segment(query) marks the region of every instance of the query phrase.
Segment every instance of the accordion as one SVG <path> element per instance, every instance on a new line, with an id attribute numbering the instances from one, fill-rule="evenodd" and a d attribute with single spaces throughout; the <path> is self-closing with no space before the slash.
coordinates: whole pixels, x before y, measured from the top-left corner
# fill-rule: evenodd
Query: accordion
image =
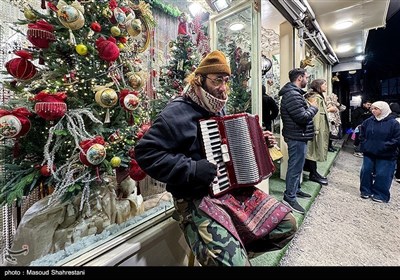
<path id="1" fill-rule="evenodd" d="M 265 179 L 269 178 L 276 169 L 269 154 L 269 151 L 260 126 L 258 116 L 245 113 L 241 113 L 220 117 L 213 117 L 209 119 L 200 120 L 200 128 L 202 136 L 204 150 L 207 160 L 216 164 L 220 174 L 210 187 L 210 195 L 214 197 L 221 195 L 235 188 L 253 186 Z"/>

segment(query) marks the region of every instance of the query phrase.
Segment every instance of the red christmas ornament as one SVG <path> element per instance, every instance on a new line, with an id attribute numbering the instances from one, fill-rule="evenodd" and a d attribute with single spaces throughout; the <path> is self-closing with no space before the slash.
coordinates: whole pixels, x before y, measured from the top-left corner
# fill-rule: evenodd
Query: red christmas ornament
<path id="1" fill-rule="evenodd" d="M 14 77 L 21 80 L 27 80 L 33 77 L 37 72 L 36 68 L 33 63 L 28 60 L 28 59 L 32 59 L 32 54 L 26 51 L 22 50 L 21 51 L 17 51 L 14 53 L 20 57 L 12 59 L 5 64 L 5 67 L 8 73 Z"/>
<path id="2" fill-rule="evenodd" d="M 118 39 L 120 43 L 125 44 L 127 42 L 127 38 L 125 37 L 119 37 Z"/>
<path id="3" fill-rule="evenodd" d="M 40 170 L 40 174 L 43 176 L 47 177 L 51 176 L 51 171 L 48 165 L 44 165 L 42 166 L 41 166 Z M 54 165 L 53 166 L 52 168 L 54 172 L 56 169 Z"/>
<path id="4" fill-rule="evenodd" d="M 95 32 L 100 32 L 101 30 L 101 25 L 97 22 L 93 22 L 92 24 L 91 22 L 90 28 Z"/>
<path id="5" fill-rule="evenodd" d="M 98 165 L 106 158 L 106 151 L 104 146 L 105 144 L 103 137 L 99 136 L 97 136 L 92 139 L 81 141 L 79 145 L 82 149 L 79 156 L 81 162 L 87 166 Z"/>
<path id="6" fill-rule="evenodd" d="M 133 147 L 128 150 L 128 154 L 130 158 L 135 159 L 135 151 Z"/>
<path id="7" fill-rule="evenodd" d="M 139 103 L 139 100 L 137 96 L 140 93 L 137 91 L 131 91 L 128 89 L 122 89 L 119 96 L 120 106 L 123 108 L 128 111 L 132 111 L 136 109 Z"/>
<path id="8" fill-rule="evenodd" d="M 110 62 L 112 62 L 118 59 L 120 52 L 118 47 L 116 44 L 116 39 L 110 36 L 107 40 L 103 37 L 101 37 L 96 40 L 96 47 L 99 53 L 99 57 L 104 60 Z"/>
<path id="9" fill-rule="evenodd" d="M 121 131 L 117 130 L 108 137 L 108 141 L 113 144 L 121 142 L 123 139 L 123 137 L 121 137 L 120 132 Z"/>
<path id="10" fill-rule="evenodd" d="M 34 110 L 38 115 L 46 120 L 55 120 L 60 118 L 65 115 L 65 113 L 67 110 L 67 106 L 65 102 L 66 97 L 66 93 L 62 92 L 54 94 L 51 94 L 41 91 L 32 99 L 35 101 L 40 101 L 35 104 Z"/>
<path id="11" fill-rule="evenodd" d="M 137 136 L 136 134 L 137 140 L 138 140 L 142 138 L 145 133 L 151 126 L 152 125 L 147 124 L 143 124 L 138 131 Z"/>
<path id="12" fill-rule="evenodd" d="M 147 174 L 142 170 L 135 159 L 132 159 L 130 163 L 129 175 L 132 179 L 136 181 L 140 181 L 144 179 L 145 178 Z"/>
<path id="13" fill-rule="evenodd" d="M 0 109 L 0 135 L 5 138 L 18 138 L 23 136 L 27 134 L 31 127 L 30 119 L 29 121 L 28 117 L 32 115 L 26 108 L 20 107 L 10 111 Z"/>
<path id="14" fill-rule="evenodd" d="M 35 23 L 28 23 L 27 39 L 36 47 L 44 49 L 49 47 L 50 43 L 56 40 L 54 33 L 53 35 L 54 28 L 53 26 L 44 20 L 40 20 Z"/>

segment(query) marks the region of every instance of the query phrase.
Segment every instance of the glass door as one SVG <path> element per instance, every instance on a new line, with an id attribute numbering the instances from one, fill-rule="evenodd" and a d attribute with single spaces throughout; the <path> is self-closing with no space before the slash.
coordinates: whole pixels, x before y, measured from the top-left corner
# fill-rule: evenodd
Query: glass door
<path id="1" fill-rule="evenodd" d="M 261 67 L 260 58 L 261 54 L 260 47 L 260 17 L 259 4 L 254 1 L 244 1 L 244 2 L 210 19 L 210 25 L 211 43 L 212 49 L 219 49 L 225 53 L 229 61 L 232 73 L 232 79 L 230 85 L 230 93 L 226 111 L 231 114 L 246 112 L 259 115 L 261 112 Z"/>

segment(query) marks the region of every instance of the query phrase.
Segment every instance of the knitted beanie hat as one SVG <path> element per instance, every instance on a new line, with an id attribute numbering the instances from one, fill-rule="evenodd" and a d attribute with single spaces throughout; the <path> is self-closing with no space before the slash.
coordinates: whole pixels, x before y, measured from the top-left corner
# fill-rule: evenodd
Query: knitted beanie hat
<path id="1" fill-rule="evenodd" d="M 231 71 L 230 67 L 227 62 L 226 57 L 221 51 L 217 50 L 208 54 L 201 62 L 195 71 L 195 75 L 200 74 L 204 75 L 208 74 L 225 73 L 229 75 L 231 75 Z"/>

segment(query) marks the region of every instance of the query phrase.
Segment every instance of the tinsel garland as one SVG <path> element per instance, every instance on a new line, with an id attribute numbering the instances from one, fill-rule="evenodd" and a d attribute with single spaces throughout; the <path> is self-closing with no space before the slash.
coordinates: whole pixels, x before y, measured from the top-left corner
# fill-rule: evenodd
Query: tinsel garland
<path id="1" fill-rule="evenodd" d="M 48 166 L 53 166 L 54 160 L 55 155 L 59 147 L 63 145 L 63 140 L 58 136 L 56 137 L 54 146 L 51 152 L 50 149 L 50 145 L 53 141 L 55 131 L 60 130 L 64 130 L 64 126 L 63 123 L 66 118 L 67 124 L 67 128 L 71 135 L 74 139 L 76 147 L 82 151 L 82 149 L 79 144 L 83 140 L 90 139 L 94 137 L 86 131 L 85 125 L 82 116 L 84 115 L 88 117 L 92 122 L 101 124 L 102 122 L 95 117 L 92 112 L 86 109 L 76 109 L 74 110 L 69 110 L 54 126 L 49 129 L 49 136 L 46 143 L 44 147 L 44 159 L 42 165 L 46 164 L 46 161 Z M 54 171 L 50 168 L 53 176 L 55 176 Z M 55 177 L 55 178 L 60 180 L 59 178 Z"/>
<path id="2" fill-rule="evenodd" d="M 102 122 L 94 117 L 93 113 L 86 109 L 77 109 L 75 110 L 70 110 L 59 120 L 57 124 L 50 128 L 49 132 L 49 136 L 44 148 L 44 160 L 42 164 L 46 164 L 49 166 L 53 166 L 56 155 L 65 140 L 57 134 L 54 141 L 55 130 L 64 130 L 65 127 L 64 122 L 66 122 L 67 129 L 74 139 L 75 144 L 75 148 L 73 152 L 73 156 L 63 165 L 54 170 L 51 167 L 50 170 L 56 182 L 55 190 L 49 202 L 49 204 L 60 200 L 67 191 L 69 187 L 79 182 L 84 184 L 81 201 L 80 212 L 86 202 L 90 214 L 89 198 L 91 182 L 97 179 L 97 176 L 91 176 L 91 171 L 85 168 L 80 164 L 79 157 L 79 153 L 74 153 L 77 150 L 83 151 L 79 144 L 83 140 L 90 139 L 94 137 L 86 131 L 83 118 L 81 117 L 84 115 L 94 122 L 101 124 Z M 50 146 L 52 142 L 54 142 L 52 150 Z"/>
<path id="3" fill-rule="evenodd" d="M 84 184 L 82 192 L 81 202 L 79 211 L 82 211 L 85 202 L 89 208 L 86 210 L 90 213 L 89 199 L 90 193 L 90 186 L 93 181 L 97 179 L 97 176 L 91 176 L 91 170 L 82 167 L 79 160 L 78 155 L 74 155 L 69 162 L 57 169 L 57 173 L 61 173 L 63 180 L 57 183 L 54 191 L 49 201 L 49 205 L 54 203 L 60 201 L 69 188 L 70 187 L 76 184 L 76 182 L 80 182 Z"/>

